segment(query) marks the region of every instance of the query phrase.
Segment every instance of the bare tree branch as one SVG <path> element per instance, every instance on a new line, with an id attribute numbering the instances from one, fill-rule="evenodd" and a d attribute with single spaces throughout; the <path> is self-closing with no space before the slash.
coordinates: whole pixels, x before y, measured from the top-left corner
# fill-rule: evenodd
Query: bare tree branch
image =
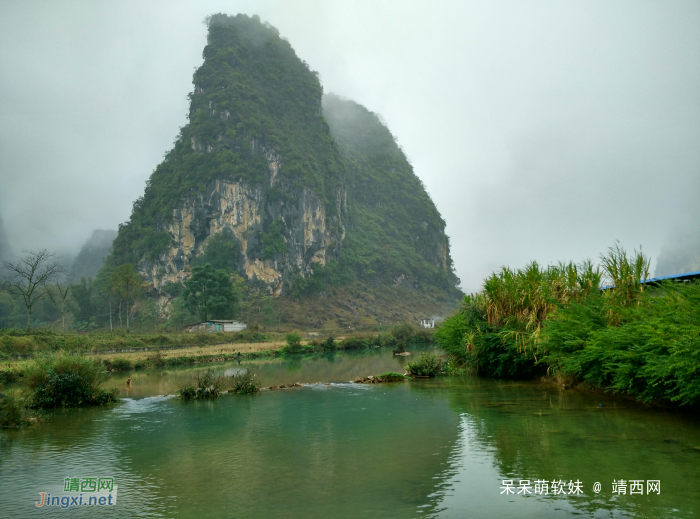
<path id="1" fill-rule="evenodd" d="M 31 317 L 33 305 L 47 293 L 45 286 L 52 281 L 61 273 L 65 272 L 64 267 L 55 261 L 56 255 L 45 249 L 36 252 L 31 250 L 22 250 L 24 256 L 15 262 L 3 261 L 1 266 L 9 273 L 8 290 L 11 294 L 21 296 L 27 309 L 27 331 L 31 330 Z"/>
<path id="2" fill-rule="evenodd" d="M 56 282 L 53 286 L 46 283 L 44 286 L 46 293 L 56 308 L 60 310 L 62 321 L 62 329 L 65 333 L 65 311 L 66 301 L 71 287 L 70 280 L 68 280 L 64 283 Z M 55 293 L 54 289 L 58 291 L 58 294 Z"/>

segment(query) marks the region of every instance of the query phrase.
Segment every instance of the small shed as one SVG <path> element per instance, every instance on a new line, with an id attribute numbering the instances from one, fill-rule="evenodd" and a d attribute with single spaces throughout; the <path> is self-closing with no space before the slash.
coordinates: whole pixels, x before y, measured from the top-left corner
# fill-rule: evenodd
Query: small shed
<path id="1" fill-rule="evenodd" d="M 435 324 L 435 320 L 432 318 L 425 318 L 420 320 L 420 328 L 427 328 L 431 329 L 434 328 Z"/>
<path id="2" fill-rule="evenodd" d="M 211 333 L 218 332 L 238 332 L 247 329 L 247 323 L 235 320 L 209 320 L 209 321 L 187 325 L 183 328 L 187 332 L 207 332 Z"/>

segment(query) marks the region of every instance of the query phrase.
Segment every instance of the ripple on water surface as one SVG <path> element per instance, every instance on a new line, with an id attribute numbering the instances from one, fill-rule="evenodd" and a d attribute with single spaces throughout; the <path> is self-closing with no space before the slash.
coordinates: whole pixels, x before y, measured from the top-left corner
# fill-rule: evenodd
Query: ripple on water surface
<path id="1" fill-rule="evenodd" d="M 355 377 L 403 368 L 395 358 L 381 352 L 373 356 L 260 363 L 258 370 L 266 385 L 315 382 L 302 388 L 264 391 L 256 395 L 229 395 L 213 401 L 185 401 L 161 396 L 127 399 L 115 407 L 63 410 L 48 414 L 48 422 L 36 428 L 2 434 L 0 454 L 0 509 L 2 517 L 54 517 L 57 511 L 33 506 L 41 492 L 61 487 L 64 477 L 112 476 L 120 488 L 116 506 L 100 511 L 100 516 L 113 517 L 566 517 L 576 515 L 603 517 L 695 517 L 700 509 L 698 490 L 700 486 L 700 425 L 687 416 L 656 411 L 600 397 L 538 388 L 535 384 L 512 383 L 465 377 L 370 385 L 347 383 Z M 502 479 L 582 480 L 586 485 L 583 497 L 501 495 Z M 619 479 L 661 479 L 661 496 L 611 496 L 611 481 Z M 134 378 L 134 383 L 168 392 L 194 370 L 151 374 L 153 381 Z M 77 517 L 95 517 L 89 508 L 65 512 Z M 598 495 L 590 490 L 594 481 L 602 481 L 604 490 Z"/>

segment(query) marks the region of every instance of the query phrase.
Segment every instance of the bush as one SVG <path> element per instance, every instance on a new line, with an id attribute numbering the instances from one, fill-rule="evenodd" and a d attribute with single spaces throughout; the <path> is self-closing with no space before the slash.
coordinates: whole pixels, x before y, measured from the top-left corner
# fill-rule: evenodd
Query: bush
<path id="1" fill-rule="evenodd" d="M 405 380 L 407 378 L 403 375 L 395 372 L 390 371 L 377 376 L 376 378 L 380 379 L 383 382 L 388 382 Z"/>
<path id="2" fill-rule="evenodd" d="M 287 346 L 285 346 L 282 350 L 283 353 L 298 353 L 302 352 L 303 348 L 301 344 L 302 337 L 299 333 L 293 332 L 286 335 Z"/>
<path id="3" fill-rule="evenodd" d="M 417 333 L 417 328 L 408 323 L 404 323 L 393 327 L 390 333 L 397 341 L 403 341 L 404 343 L 413 337 Z"/>
<path id="4" fill-rule="evenodd" d="M 547 354 L 544 360 L 555 374 L 574 377 L 593 386 L 620 393 L 625 393 L 647 402 L 664 401 L 682 405 L 691 405 L 700 402 L 700 282 L 680 285 L 669 282 L 638 297 L 638 304 L 625 307 L 618 305 L 613 313 L 609 312 L 609 297 L 602 295 L 593 296 L 579 303 L 563 307 L 557 310 L 545 329 L 544 344 Z"/>
<path id="5" fill-rule="evenodd" d="M 30 406 L 36 408 L 76 407 L 94 405 L 100 405 L 118 401 L 118 393 L 117 389 L 103 390 L 100 386 L 104 379 L 105 372 L 99 361 L 80 356 L 61 353 L 39 358 L 27 367 L 25 371 L 25 378 L 27 386 L 32 393 Z"/>
<path id="6" fill-rule="evenodd" d="M 148 361 L 150 365 L 154 368 L 162 368 L 165 366 L 165 362 L 161 353 L 160 350 L 156 350 L 153 354 L 148 357 Z"/>
<path id="7" fill-rule="evenodd" d="M 337 345 L 333 336 L 331 335 L 324 341 L 320 344 L 321 349 L 324 351 L 334 351 L 337 349 Z"/>
<path id="8" fill-rule="evenodd" d="M 254 373 L 253 375 L 248 369 L 244 371 L 239 371 L 231 377 L 231 391 L 244 394 L 255 393 L 259 391 L 261 384 Z"/>
<path id="9" fill-rule="evenodd" d="M 118 359 L 107 359 L 103 360 L 106 370 L 111 372 L 126 371 L 130 371 L 135 369 L 134 363 L 127 359 L 116 358 Z"/>
<path id="10" fill-rule="evenodd" d="M 418 360 L 407 365 L 407 371 L 410 375 L 417 376 L 434 376 L 442 372 L 443 368 L 443 360 L 436 355 L 423 353 Z"/>
<path id="11" fill-rule="evenodd" d="M 27 410 L 25 402 L 21 399 L 16 398 L 15 396 L 10 394 L 0 399 L 0 428 L 17 428 L 21 426 L 28 425 L 34 423 L 38 420 L 34 414 Z"/>
<path id="12" fill-rule="evenodd" d="M 178 392 L 179 396 L 185 400 L 192 399 L 219 398 L 224 381 L 224 377 L 219 373 L 214 372 L 211 368 L 203 373 L 197 373 L 196 376 L 187 383 L 179 387 Z"/>
<path id="13" fill-rule="evenodd" d="M 14 370 L 13 368 L 9 368 L 5 370 L 0 370 L 0 384 L 10 384 L 16 382 L 23 376 L 23 372 Z"/>

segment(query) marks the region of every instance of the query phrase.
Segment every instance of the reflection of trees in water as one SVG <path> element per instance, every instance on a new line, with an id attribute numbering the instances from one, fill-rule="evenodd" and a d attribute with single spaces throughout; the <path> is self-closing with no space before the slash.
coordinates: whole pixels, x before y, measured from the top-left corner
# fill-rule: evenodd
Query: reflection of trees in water
<path id="1" fill-rule="evenodd" d="M 689 481 L 696 487 L 700 484 L 700 474 L 697 469 L 700 455 L 689 458 L 693 443 L 700 441 L 700 430 L 685 419 L 625 402 L 611 401 L 606 397 L 538 388 L 533 384 L 507 382 L 471 377 L 460 380 L 445 378 L 423 387 L 411 387 L 414 391 L 427 393 L 438 386 L 453 386 L 449 393 L 449 405 L 453 410 L 467 415 L 470 442 L 493 453 L 494 464 L 504 479 L 529 479 L 533 485 L 535 480 L 582 480 L 584 496 L 566 498 L 572 506 L 589 514 L 602 509 L 653 516 L 667 516 L 672 509 L 688 510 L 691 516 L 700 504 L 687 490 Z M 661 480 L 663 493 L 658 496 L 612 496 L 612 482 L 619 479 Z M 591 490 L 594 482 L 601 482 L 603 491 L 597 495 Z M 671 436 L 676 443 L 663 441 Z M 599 407 L 601 399 L 606 406 Z M 551 495 L 543 499 L 556 499 Z"/>
<path id="2" fill-rule="evenodd" d="M 286 371 L 292 373 L 300 371 L 302 367 L 302 358 L 299 356 L 288 356 L 285 363 Z"/>

